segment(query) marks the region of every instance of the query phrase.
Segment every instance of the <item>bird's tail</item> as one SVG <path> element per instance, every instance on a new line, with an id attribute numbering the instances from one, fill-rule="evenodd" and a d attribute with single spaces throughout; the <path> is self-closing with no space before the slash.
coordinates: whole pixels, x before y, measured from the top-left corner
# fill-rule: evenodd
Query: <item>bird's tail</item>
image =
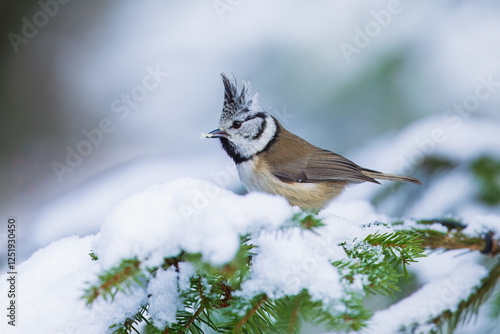
<path id="1" fill-rule="evenodd" d="M 398 175 L 382 173 L 377 171 L 366 169 L 361 169 L 362 174 L 363 174 L 374 179 L 390 180 L 393 181 L 407 182 L 419 184 L 423 184 L 421 181 L 415 178 L 406 176 L 402 176 Z"/>

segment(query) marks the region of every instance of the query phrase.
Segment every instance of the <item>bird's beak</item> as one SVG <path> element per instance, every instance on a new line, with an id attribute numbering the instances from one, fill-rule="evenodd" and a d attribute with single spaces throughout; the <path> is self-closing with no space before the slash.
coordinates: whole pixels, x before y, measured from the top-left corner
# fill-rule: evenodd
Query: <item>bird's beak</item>
<path id="1" fill-rule="evenodd" d="M 203 134 L 204 137 L 209 138 L 227 138 L 228 136 L 228 134 L 226 132 L 219 129 L 217 129 L 212 131 L 207 134 Z"/>

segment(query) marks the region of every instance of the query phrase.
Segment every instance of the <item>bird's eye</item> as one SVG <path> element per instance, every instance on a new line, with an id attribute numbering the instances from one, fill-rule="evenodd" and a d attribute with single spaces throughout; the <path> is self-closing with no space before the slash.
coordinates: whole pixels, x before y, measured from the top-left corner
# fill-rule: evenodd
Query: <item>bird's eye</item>
<path id="1" fill-rule="evenodd" d="M 242 123 L 243 122 L 238 121 L 234 121 L 232 124 L 232 128 L 237 129 L 239 129 L 241 127 Z"/>

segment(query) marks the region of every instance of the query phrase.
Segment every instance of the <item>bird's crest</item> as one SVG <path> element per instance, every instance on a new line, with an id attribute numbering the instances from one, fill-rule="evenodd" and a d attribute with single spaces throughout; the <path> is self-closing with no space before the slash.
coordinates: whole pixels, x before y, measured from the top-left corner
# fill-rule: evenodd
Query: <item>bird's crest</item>
<path id="1" fill-rule="evenodd" d="M 221 75 L 225 90 L 224 93 L 224 104 L 221 117 L 221 123 L 231 118 L 236 114 L 242 112 L 256 111 L 260 109 L 258 101 L 258 94 L 249 94 L 249 86 L 247 82 L 243 81 L 243 86 L 240 92 L 238 93 L 236 78 L 233 83 L 229 79 L 223 72 Z"/>

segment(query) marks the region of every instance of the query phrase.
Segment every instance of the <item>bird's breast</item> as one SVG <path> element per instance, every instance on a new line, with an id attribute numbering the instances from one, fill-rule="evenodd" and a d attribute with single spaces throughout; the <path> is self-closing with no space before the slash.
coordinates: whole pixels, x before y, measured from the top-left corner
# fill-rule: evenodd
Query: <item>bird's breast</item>
<path id="1" fill-rule="evenodd" d="M 272 184 L 273 182 L 272 177 L 274 177 L 271 173 L 267 165 L 263 163 L 258 157 L 253 157 L 252 159 L 248 160 L 237 165 L 237 170 L 241 181 L 247 189 L 249 191 L 259 191 L 268 192 L 272 193 Z"/>

